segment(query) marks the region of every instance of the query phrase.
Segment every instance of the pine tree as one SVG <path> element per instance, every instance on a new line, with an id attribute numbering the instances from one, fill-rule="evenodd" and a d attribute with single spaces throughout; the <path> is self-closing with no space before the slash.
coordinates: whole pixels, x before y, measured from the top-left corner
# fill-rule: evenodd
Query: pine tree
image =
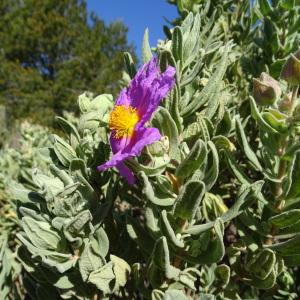
<path id="1" fill-rule="evenodd" d="M 123 64 L 122 51 L 133 51 L 132 46 L 128 45 L 126 35 L 128 30 L 120 21 L 107 25 L 94 14 L 88 15 L 85 0 L 1 0 L 0 7 L 0 103 L 4 104 L 12 118 L 23 118 L 30 117 L 34 120 L 48 125 L 52 123 L 54 114 L 61 114 L 63 110 L 76 111 L 76 97 L 85 90 L 97 93 L 109 92 L 114 94 L 117 90 Z"/>

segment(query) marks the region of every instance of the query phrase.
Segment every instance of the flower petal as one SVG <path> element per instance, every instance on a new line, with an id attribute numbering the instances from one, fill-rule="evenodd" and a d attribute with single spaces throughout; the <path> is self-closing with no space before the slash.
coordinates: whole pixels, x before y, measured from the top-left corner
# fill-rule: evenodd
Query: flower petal
<path id="1" fill-rule="evenodd" d="M 114 138 L 114 132 L 112 132 L 112 134 L 110 136 L 110 143 L 112 150 L 113 154 L 117 153 L 118 152 L 123 150 L 130 142 L 130 138 L 128 137 L 119 138 L 119 139 Z"/>
<path id="2" fill-rule="evenodd" d="M 116 101 L 115 105 L 124 105 L 128 106 L 131 105 L 131 102 L 129 98 L 128 99 L 127 90 L 125 87 L 120 93 L 118 99 Z"/>
<path id="3" fill-rule="evenodd" d="M 116 167 L 119 171 L 121 176 L 125 178 L 126 178 L 127 182 L 132 185 L 133 184 L 136 182 L 136 179 L 133 172 L 123 163 L 119 163 Z"/>
<path id="4" fill-rule="evenodd" d="M 123 161 L 130 157 L 138 156 L 141 152 L 145 146 L 153 143 L 161 138 L 161 136 L 157 128 L 141 128 L 136 131 L 132 138 L 128 139 L 128 144 L 123 148 L 113 155 L 111 159 L 105 163 L 97 167 L 97 171 L 103 171 L 109 168 L 116 166 Z M 119 142 L 113 137 L 111 137 L 111 143 L 113 147 L 119 147 Z"/>
<path id="5" fill-rule="evenodd" d="M 175 83 L 175 79 L 176 69 L 170 66 L 167 68 L 165 72 L 161 73 L 158 65 L 157 64 L 157 59 L 153 58 L 149 63 L 144 65 L 132 81 L 126 92 L 131 102 L 131 106 L 136 107 L 141 118 L 141 126 L 150 119 L 152 114 L 157 108 L 160 102 L 168 93 L 173 87 Z"/>
<path id="6" fill-rule="evenodd" d="M 168 67 L 164 73 L 157 79 L 153 82 L 153 87 L 151 91 L 150 101 L 149 101 L 147 106 L 143 108 L 142 116 L 139 123 L 143 125 L 150 119 L 153 113 L 158 107 L 160 103 L 161 100 L 166 97 L 169 92 L 173 87 L 175 84 L 175 77 L 176 70 L 172 67 Z"/>
<path id="7" fill-rule="evenodd" d="M 140 129 L 136 131 L 131 143 L 130 143 L 124 148 L 123 152 L 129 152 L 132 154 L 129 156 L 136 156 L 140 155 L 141 152 L 145 146 L 153 143 L 156 141 L 160 140 L 161 136 L 158 129 L 156 128 L 140 128 Z"/>

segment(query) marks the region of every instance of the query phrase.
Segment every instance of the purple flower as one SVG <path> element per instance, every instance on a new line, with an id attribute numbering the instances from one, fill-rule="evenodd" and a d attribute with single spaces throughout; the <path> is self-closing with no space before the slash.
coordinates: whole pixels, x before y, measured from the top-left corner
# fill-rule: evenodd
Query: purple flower
<path id="1" fill-rule="evenodd" d="M 175 84 L 175 68 L 168 66 L 165 72 L 161 73 L 157 62 L 157 58 L 152 58 L 149 63 L 143 65 L 131 82 L 128 88 L 123 89 L 120 94 L 110 115 L 109 123 L 109 127 L 112 131 L 110 137 L 110 142 L 113 154 L 112 158 L 105 163 L 97 167 L 98 171 L 103 171 L 112 167 L 116 167 L 122 176 L 132 185 L 135 181 L 135 177 L 132 171 L 125 165 L 124 161 L 129 158 L 140 155 L 143 148 L 147 145 L 159 140 L 161 136 L 157 128 L 149 128 L 145 127 L 145 123 L 149 120 L 154 112 L 158 107 L 161 100 L 165 97 Z"/>

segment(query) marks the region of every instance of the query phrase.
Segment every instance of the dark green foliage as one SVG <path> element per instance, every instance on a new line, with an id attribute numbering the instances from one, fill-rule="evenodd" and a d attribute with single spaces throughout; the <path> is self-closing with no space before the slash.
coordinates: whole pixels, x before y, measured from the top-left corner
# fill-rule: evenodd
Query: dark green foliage
<path id="1" fill-rule="evenodd" d="M 73 112 L 78 110 L 74 101 L 78 95 L 87 90 L 98 94 L 105 91 L 113 94 L 119 89 L 118 82 L 121 77 L 121 71 L 123 64 L 122 51 L 132 51 L 132 47 L 128 46 L 126 38 L 127 29 L 121 22 L 115 22 L 107 26 L 94 15 L 88 16 L 85 0 L 63 0 L 31 1 L 5 0 L 0 2 L 0 39 L 1 43 L 0 60 L 0 103 L 5 104 L 11 118 L 31 118 L 41 123 L 51 125 L 55 114 L 61 114 L 64 110 Z"/>

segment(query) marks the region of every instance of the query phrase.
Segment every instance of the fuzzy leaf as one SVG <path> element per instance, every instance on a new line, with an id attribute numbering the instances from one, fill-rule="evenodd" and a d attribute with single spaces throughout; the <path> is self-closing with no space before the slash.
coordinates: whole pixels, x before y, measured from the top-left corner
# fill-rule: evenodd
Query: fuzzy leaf
<path id="1" fill-rule="evenodd" d="M 178 156 L 178 141 L 179 143 L 178 136 L 178 132 L 176 124 L 167 110 L 161 107 L 160 107 L 154 116 L 152 120 L 153 125 L 158 128 L 160 129 L 161 134 L 167 136 L 169 139 L 169 156 L 172 158 L 176 159 Z"/>
<path id="2" fill-rule="evenodd" d="M 300 187 L 299 183 L 300 177 L 300 150 L 299 150 L 294 153 L 294 156 L 289 166 L 287 177 L 286 181 L 284 185 L 284 191 L 287 198 L 296 198 L 300 193 Z"/>
<path id="3" fill-rule="evenodd" d="M 54 151 L 58 158 L 61 163 L 66 167 L 68 167 L 73 159 L 77 158 L 77 157 L 76 153 L 72 147 L 61 138 L 58 136 L 54 134 L 53 136 L 54 140 Z"/>
<path id="4" fill-rule="evenodd" d="M 212 188 L 216 181 L 218 177 L 219 173 L 219 158 L 217 150 L 213 142 L 209 141 L 207 145 L 211 152 L 209 153 L 208 160 L 208 167 L 206 170 L 204 180 L 203 180 L 206 186 L 206 191 L 208 191 Z"/>
<path id="5" fill-rule="evenodd" d="M 93 248 L 91 243 L 86 240 L 84 243 L 84 248 L 82 253 L 81 253 L 78 266 L 79 266 L 79 270 L 82 277 L 83 281 L 87 281 L 88 277 L 89 277 L 90 273 L 100 268 L 105 264 L 105 260 L 104 259 L 100 254 L 95 252 Z"/>
<path id="6" fill-rule="evenodd" d="M 293 225 L 299 221 L 300 221 L 300 209 L 293 209 L 279 214 L 270 218 L 268 221 L 271 224 L 277 227 L 278 228 L 284 228 Z"/>
<path id="7" fill-rule="evenodd" d="M 146 63 L 150 61 L 152 57 L 152 53 L 151 48 L 149 42 L 149 31 L 147 27 L 144 33 L 142 49 L 142 59 L 143 63 Z"/>
<path id="8" fill-rule="evenodd" d="M 33 244 L 37 247 L 42 249 L 51 250 L 55 250 L 58 248 L 62 238 L 56 231 L 52 230 L 51 225 L 47 222 L 37 221 L 30 217 L 26 216 L 22 218 L 22 226 L 28 237 Z"/>
<path id="9" fill-rule="evenodd" d="M 184 246 L 184 245 L 183 241 L 182 241 L 177 238 L 175 233 L 168 218 L 167 212 L 164 209 L 161 213 L 161 226 L 160 226 L 162 231 L 171 243 L 173 243 L 176 247 L 183 248 Z"/>
<path id="10" fill-rule="evenodd" d="M 176 200 L 173 210 L 174 216 L 179 217 L 184 220 L 186 220 L 191 221 L 194 217 L 196 213 L 197 208 L 199 207 L 200 203 L 203 198 L 205 191 L 205 184 L 201 181 L 190 180 L 184 185 L 179 194 Z"/>
<path id="11" fill-rule="evenodd" d="M 110 255 L 110 258 L 113 263 L 113 269 L 115 276 L 116 280 L 116 284 L 117 284 L 122 287 L 125 286 L 131 272 L 131 269 L 128 263 L 124 260 L 114 255 Z"/>
<path id="12" fill-rule="evenodd" d="M 188 177 L 192 174 L 198 169 L 199 169 L 204 162 L 206 158 L 207 152 L 206 147 L 203 141 L 202 140 L 198 140 L 194 145 L 191 150 L 189 154 L 187 156 L 180 164 L 176 170 L 176 176 L 182 179 Z"/>
<path id="13" fill-rule="evenodd" d="M 258 109 L 254 99 L 251 96 L 250 98 L 251 112 L 252 116 L 257 122 L 259 126 L 262 130 L 267 132 L 270 133 L 276 134 L 279 132 L 275 129 L 264 120 Z"/>
<path id="14" fill-rule="evenodd" d="M 172 38 L 172 52 L 176 61 L 183 61 L 183 36 L 180 27 L 175 27 L 173 31 Z"/>
<path id="15" fill-rule="evenodd" d="M 245 154 L 249 160 L 256 169 L 257 170 L 262 171 L 262 167 L 256 155 L 252 149 L 251 148 L 246 137 L 242 124 L 239 118 L 236 118 L 236 131 L 238 139 L 239 142 Z"/>
<path id="16" fill-rule="evenodd" d="M 88 282 L 92 283 L 100 290 L 105 294 L 111 293 L 114 287 L 114 283 L 115 277 L 113 270 L 113 262 L 108 263 L 102 267 L 96 270 L 91 273 L 88 279 Z"/>
<path id="17" fill-rule="evenodd" d="M 188 104 L 186 108 L 185 107 L 181 113 L 185 118 L 186 116 L 190 115 L 196 111 L 202 106 L 218 95 L 220 87 L 220 83 L 225 73 L 227 67 L 228 59 L 229 46 L 226 46 L 222 57 L 215 71 L 210 78 L 208 84 L 203 88 L 198 97 Z M 197 99 L 201 99 L 200 101 Z"/>
<path id="18" fill-rule="evenodd" d="M 157 240 L 154 247 L 151 257 L 152 262 L 161 270 L 165 272 L 165 276 L 169 279 L 175 279 L 177 278 L 179 274 L 179 270 L 176 268 L 170 265 L 170 257 L 169 250 L 167 242 L 166 237 L 163 236 Z"/>

